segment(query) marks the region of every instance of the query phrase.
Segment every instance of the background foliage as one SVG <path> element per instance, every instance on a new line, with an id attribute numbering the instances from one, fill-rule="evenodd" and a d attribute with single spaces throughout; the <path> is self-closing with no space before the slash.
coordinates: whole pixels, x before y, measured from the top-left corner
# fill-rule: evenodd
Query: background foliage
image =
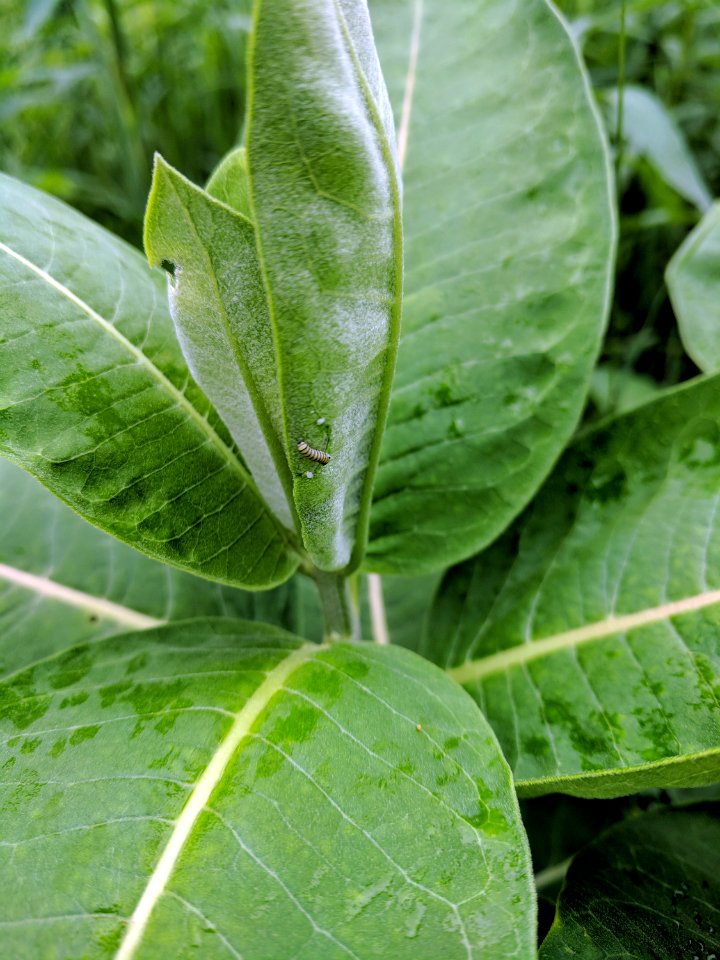
<path id="1" fill-rule="evenodd" d="M 249 22 L 250 0 L 204 3 L 199 0 L 28 0 L 13 0 L 0 7 L 0 168 L 64 199 L 140 247 L 143 215 L 150 185 L 153 152 L 158 149 L 196 182 L 203 182 L 221 157 L 240 137 L 244 108 L 245 46 Z"/>

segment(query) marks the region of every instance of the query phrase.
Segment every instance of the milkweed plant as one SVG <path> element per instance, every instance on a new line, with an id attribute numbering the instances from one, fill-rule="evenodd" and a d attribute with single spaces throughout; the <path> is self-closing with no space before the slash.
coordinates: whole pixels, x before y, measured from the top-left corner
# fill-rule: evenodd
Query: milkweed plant
<path id="1" fill-rule="evenodd" d="M 720 780 L 720 384 L 712 371 L 577 433 L 609 310 L 615 251 L 615 195 L 608 147 L 584 67 L 566 25 L 549 2 L 534 0 L 364 0 L 256 0 L 249 42 L 245 134 L 202 187 L 157 155 L 145 222 L 145 256 L 63 203 L 5 175 L 0 180 L 0 368 L 2 695 L 0 956 L 37 959 L 458 960 L 536 957 L 536 902 L 551 912 L 540 958 L 709 957 L 720 948 L 719 821 L 713 807 L 652 803 Z M 633 812 L 572 856 L 543 857 L 543 836 L 621 796 Z M 668 280 L 693 311 L 693 284 L 719 282 L 694 268 L 711 221 L 678 252 Z M 546 892 L 564 882 L 556 905 Z"/>

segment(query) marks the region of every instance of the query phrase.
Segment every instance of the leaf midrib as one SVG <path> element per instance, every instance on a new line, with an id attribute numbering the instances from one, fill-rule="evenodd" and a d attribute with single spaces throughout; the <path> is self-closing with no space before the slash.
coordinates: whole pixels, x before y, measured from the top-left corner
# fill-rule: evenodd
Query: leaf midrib
<path id="1" fill-rule="evenodd" d="M 600 640 L 708 607 L 720 603 L 720 589 L 704 592 L 622 616 L 612 616 L 597 622 L 537 640 L 532 640 L 477 660 L 469 660 L 459 666 L 447 670 L 448 674 L 460 684 L 466 684 L 555 653 L 576 648 L 592 641 Z"/>
<path id="2" fill-rule="evenodd" d="M 0 563 L 0 579 L 32 592 L 50 600 L 54 600 L 98 616 L 104 619 L 110 619 L 123 626 L 134 629 L 145 629 L 162 625 L 167 621 L 143 614 L 133 609 L 116 603 L 105 598 L 90 594 L 62 584 L 46 576 L 36 575 L 4 563 Z"/>
<path id="3" fill-rule="evenodd" d="M 271 670 L 236 715 L 229 731 L 221 742 L 193 788 L 182 811 L 133 912 L 114 960 L 131 960 L 135 955 L 155 905 L 163 894 L 173 870 L 181 855 L 196 823 L 206 806 L 212 793 L 222 779 L 228 765 L 243 739 L 247 736 L 256 720 L 277 692 L 282 690 L 286 681 L 296 670 L 327 646 L 305 643 L 293 651 Z"/>
<path id="4" fill-rule="evenodd" d="M 409 138 L 409 129 L 414 98 L 414 93 L 420 49 L 420 39 L 423 22 L 423 0 L 414 0 L 413 9 L 413 22 L 411 31 L 409 56 L 402 103 L 400 124 L 398 130 L 397 146 L 398 152 L 398 162 L 401 172 L 404 168 Z"/>

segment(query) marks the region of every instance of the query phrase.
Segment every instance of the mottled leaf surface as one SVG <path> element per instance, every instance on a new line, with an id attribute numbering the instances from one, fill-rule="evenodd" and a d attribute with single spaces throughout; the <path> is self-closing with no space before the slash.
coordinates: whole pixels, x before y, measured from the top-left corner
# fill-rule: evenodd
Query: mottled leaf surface
<path id="1" fill-rule="evenodd" d="M 17 960 L 113 957 L 118 960 L 242 957 L 246 960 L 365 958 L 529 960 L 534 956 L 534 907 L 527 850 L 509 772 L 492 733 L 471 699 L 436 668 L 406 651 L 369 645 L 318 647 L 264 625 L 205 621 L 105 639 L 76 647 L 35 665 L 0 684 L 3 760 L 0 868 L 4 891 L 0 911 L 4 949 Z"/>
<path id="2" fill-rule="evenodd" d="M 579 960 L 677 960 L 682 957 L 697 960 L 716 960 L 720 952 L 720 879 L 717 854 L 720 849 L 720 812 L 716 806 L 705 811 L 652 813 L 629 820 L 611 829 L 583 851 L 571 864 L 560 898 L 555 922 L 540 951 L 540 960 L 559 960 L 570 957 Z"/>
<path id="3" fill-rule="evenodd" d="M 314 584 L 299 575 L 271 591 L 249 592 L 211 582 L 154 561 L 87 523 L 19 467 L 0 458 L 0 515 L 3 524 L 0 539 L 0 676 L 16 670 L 68 646 L 110 634 L 153 626 L 160 622 L 196 617 L 217 616 L 266 621 L 316 641 L 322 637 L 320 612 Z"/>
<path id="4" fill-rule="evenodd" d="M 666 280 L 684 348 L 700 369 L 706 372 L 714 372 L 720 368 L 720 281 L 718 271 L 720 259 L 720 203 L 716 203 L 709 209 L 700 222 L 689 235 L 670 261 L 666 273 Z"/>
<path id="5" fill-rule="evenodd" d="M 474 695 L 497 733 L 521 791 L 526 794 L 559 791 L 586 796 L 613 796 L 653 786 L 694 786 L 720 779 L 720 383 L 718 379 L 697 380 L 582 437 L 566 454 L 523 519 L 487 551 L 446 575 L 422 651 L 445 666 Z"/>
<path id="6" fill-rule="evenodd" d="M 289 530 L 294 527 L 291 509 L 291 481 L 284 444 L 273 336 L 255 244 L 255 232 L 251 222 L 187 180 L 158 156 L 155 162 L 154 176 L 145 222 L 145 247 L 152 266 L 164 265 L 171 273 L 168 283 L 170 309 L 182 350 L 194 377 L 210 399 L 229 430 L 269 507 Z M 243 182 L 243 172 L 235 166 L 235 180 Z"/>
<path id="7" fill-rule="evenodd" d="M 249 50 L 249 92 L 247 133 L 250 197 L 277 348 L 280 391 L 287 443 L 294 475 L 294 495 L 306 548 L 316 566 L 329 571 L 357 566 L 364 551 L 373 480 L 389 398 L 398 339 L 402 272 L 400 202 L 391 111 L 377 60 L 365 4 L 336 0 L 261 0 L 255 4 L 254 31 Z M 327 465 L 311 469 L 297 451 L 298 440 L 326 450 L 333 457 Z"/>
<path id="8" fill-rule="evenodd" d="M 0 451 L 26 468 L 87 519 L 149 555 L 210 578 L 250 586 L 269 586 L 286 580 L 298 562 L 288 551 L 285 533 L 264 504 L 217 414 L 192 380 L 174 335 L 161 274 L 153 275 L 140 254 L 64 204 L 4 175 L 0 180 L 1 225 L 0 260 Z"/>
<path id="9" fill-rule="evenodd" d="M 472 554 L 496 537 L 536 490 L 571 434 L 580 412 L 605 322 L 614 249 L 614 223 L 606 148 L 583 69 L 557 13 L 541 0 L 456 0 L 372 0 L 371 10 L 381 61 L 395 109 L 400 156 L 404 158 L 405 291 L 402 335 L 390 412 L 374 494 L 367 568 L 381 572 L 418 573 L 441 568 Z"/>

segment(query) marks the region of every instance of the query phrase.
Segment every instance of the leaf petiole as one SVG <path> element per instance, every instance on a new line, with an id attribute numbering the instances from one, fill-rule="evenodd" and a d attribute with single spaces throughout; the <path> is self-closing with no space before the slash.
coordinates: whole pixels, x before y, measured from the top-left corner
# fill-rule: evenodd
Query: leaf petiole
<path id="1" fill-rule="evenodd" d="M 319 591 L 325 626 L 325 634 L 324 638 L 326 642 L 360 642 L 359 609 L 357 591 L 353 589 L 353 583 L 351 579 L 335 573 L 328 573 L 316 569 L 312 572 Z"/>

